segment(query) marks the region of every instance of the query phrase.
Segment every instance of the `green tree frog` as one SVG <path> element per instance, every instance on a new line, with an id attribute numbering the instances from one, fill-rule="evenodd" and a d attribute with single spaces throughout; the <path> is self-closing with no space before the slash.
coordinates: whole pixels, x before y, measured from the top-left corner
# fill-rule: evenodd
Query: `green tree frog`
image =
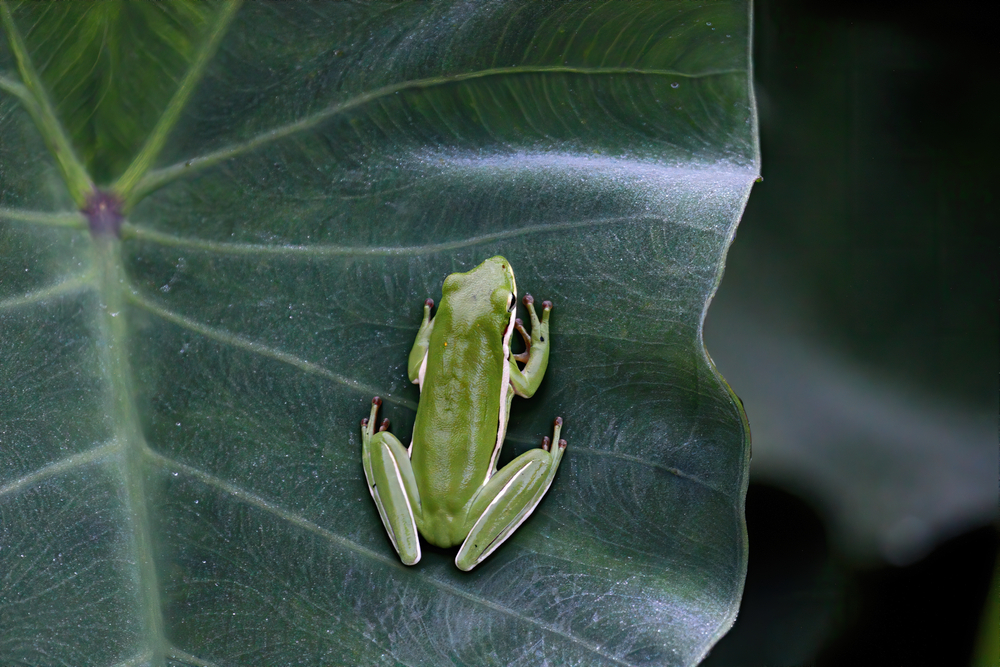
<path id="1" fill-rule="evenodd" d="M 361 433 L 363 466 L 369 489 L 393 546 L 404 564 L 414 565 L 422 558 L 418 532 L 430 543 L 444 548 L 461 544 L 454 562 L 460 570 L 470 571 L 498 548 L 533 512 L 552 483 L 567 443 L 560 438 L 562 419 L 556 417 L 553 438 L 544 437 L 541 447 L 525 452 L 498 471 L 497 461 L 505 436 L 512 396 L 531 397 L 539 387 L 548 363 L 550 302 L 545 300 L 540 321 L 530 294 L 524 296 L 532 327 L 530 338 L 516 314 L 516 283 L 510 262 L 496 255 L 468 272 L 449 275 L 443 283 L 442 299 L 435 316 L 431 318 L 432 299 L 425 301 L 422 321 L 408 359 L 408 376 L 421 390 L 410 446 L 406 449 L 390 431 L 387 418 L 375 430 L 381 399 L 374 397 L 369 418 L 362 420 Z M 515 328 L 525 341 L 526 352 L 511 356 L 510 341 Z"/>

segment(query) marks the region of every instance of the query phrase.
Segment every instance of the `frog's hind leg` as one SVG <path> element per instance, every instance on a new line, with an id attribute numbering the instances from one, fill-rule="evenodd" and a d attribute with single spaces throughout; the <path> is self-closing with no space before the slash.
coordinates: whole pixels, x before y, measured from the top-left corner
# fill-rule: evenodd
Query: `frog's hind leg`
<path id="1" fill-rule="evenodd" d="M 362 461 L 369 489 L 390 539 L 402 562 L 407 565 L 417 564 L 421 557 L 417 521 L 420 508 L 418 491 L 407 451 L 395 436 L 388 432 L 388 420 L 384 420 L 379 429 L 374 430 L 381 399 L 377 397 L 373 399 L 370 417 L 362 421 Z"/>
<path id="2" fill-rule="evenodd" d="M 468 521 L 473 524 L 455 559 L 456 566 L 465 571 L 471 570 L 500 546 L 533 512 L 551 485 L 566 447 L 566 441 L 559 438 L 563 419 L 556 418 L 554 430 L 554 444 L 546 437 L 541 448 L 533 449 L 520 455 L 499 471 L 483 486 L 470 509 Z"/>

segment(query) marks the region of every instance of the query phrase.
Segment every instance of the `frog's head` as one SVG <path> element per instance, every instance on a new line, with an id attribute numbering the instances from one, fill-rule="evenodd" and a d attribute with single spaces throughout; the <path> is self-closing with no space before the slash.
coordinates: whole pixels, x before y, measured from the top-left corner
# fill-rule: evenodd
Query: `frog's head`
<path id="1" fill-rule="evenodd" d="M 475 318 L 485 315 L 498 316 L 504 319 L 509 318 L 511 312 L 516 306 L 516 283 L 511 265 L 503 256 L 496 256 L 486 260 L 468 272 L 449 275 L 443 285 L 443 297 L 457 306 L 460 302 L 464 311 Z"/>

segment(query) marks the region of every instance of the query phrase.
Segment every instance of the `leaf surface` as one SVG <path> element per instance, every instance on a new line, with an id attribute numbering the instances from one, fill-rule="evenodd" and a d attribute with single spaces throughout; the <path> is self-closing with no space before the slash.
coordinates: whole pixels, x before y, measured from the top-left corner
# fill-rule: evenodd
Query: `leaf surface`
<path id="1" fill-rule="evenodd" d="M 700 327 L 759 162 L 748 53 L 748 7 L 743 3 L 302 3 L 136 6 L 110 2 L 77 6 L 58 15 L 51 5 L 3 5 L 5 42 L 0 61 L 0 662 L 67 665 L 470 664 L 686 665 L 696 663 L 733 621 L 742 590 L 747 550 L 743 510 L 750 442 L 743 412 L 703 351 Z M 561 414 L 569 447 L 548 497 L 508 543 L 470 574 L 453 567 L 454 550 L 427 548 L 418 566 L 405 568 L 393 553 L 362 478 L 358 425 L 375 393 L 405 443 L 419 397 L 406 377 L 406 360 L 426 297 L 439 299 L 442 279 L 497 253 L 511 259 L 521 289 L 553 302 L 551 361 L 540 392 L 515 402 L 502 463 L 536 444 Z"/>

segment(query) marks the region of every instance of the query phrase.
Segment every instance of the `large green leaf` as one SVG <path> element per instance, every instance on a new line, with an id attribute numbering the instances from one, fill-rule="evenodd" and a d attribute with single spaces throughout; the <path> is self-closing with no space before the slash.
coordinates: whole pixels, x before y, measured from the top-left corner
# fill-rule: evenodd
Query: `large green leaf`
<path id="1" fill-rule="evenodd" d="M 750 446 L 743 413 L 703 350 L 700 325 L 759 163 L 748 57 L 749 19 L 745 2 L 521 2 L 194 4 L 69 3 L 2 6 L 5 39 L 0 64 L 0 663 L 49 665 L 570 664 L 693 664 L 732 623 L 740 598 L 748 552 L 742 511 Z M 421 564 L 407 569 L 393 553 L 362 479 L 358 425 L 375 393 L 383 396 L 396 434 L 408 434 L 419 395 L 406 378 L 406 358 L 426 296 L 438 298 L 443 277 L 500 252 L 512 261 L 521 287 L 554 302 L 551 367 L 538 395 L 514 402 L 506 458 L 536 445 L 557 414 L 566 419 L 567 456 L 546 501 L 510 541 L 471 574 L 455 569 L 452 550 L 426 549 Z"/>

